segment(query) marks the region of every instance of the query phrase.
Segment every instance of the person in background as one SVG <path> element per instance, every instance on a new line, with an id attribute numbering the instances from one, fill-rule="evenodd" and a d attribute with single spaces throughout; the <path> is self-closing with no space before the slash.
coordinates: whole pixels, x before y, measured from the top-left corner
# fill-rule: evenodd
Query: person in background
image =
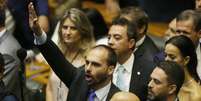
<path id="1" fill-rule="evenodd" d="M 108 30 L 108 28 L 106 22 L 105 22 L 103 17 L 99 11 L 97 9 L 93 8 L 86 8 L 84 9 L 83 10 L 83 11 L 86 15 L 93 26 L 93 31 L 96 42 L 97 41 L 107 36 Z"/>
<path id="2" fill-rule="evenodd" d="M 111 101 L 140 101 L 138 97 L 134 94 L 130 92 L 125 92 L 121 91 L 123 92 L 118 92 L 114 94 L 110 100 Z"/>
<path id="3" fill-rule="evenodd" d="M 60 24 L 56 34 L 58 34 L 58 42 L 57 44 L 60 49 L 67 60 L 71 63 L 77 68 L 83 66 L 85 63 L 85 58 L 84 60 L 85 52 L 89 49 L 94 45 L 95 41 L 94 42 L 93 30 L 92 26 L 87 17 L 81 10 L 74 8 L 70 8 L 72 9 L 67 10 L 61 19 L 59 24 Z M 56 75 L 52 70 L 52 72 L 50 76 L 49 83 L 47 84 L 47 88 L 46 101 L 66 101 L 68 92 L 68 88 L 65 85 Z"/>
<path id="4" fill-rule="evenodd" d="M 147 87 L 149 76 L 155 66 L 154 63 L 147 59 L 146 55 L 142 53 L 138 56 L 136 56 L 133 52 L 135 48 L 137 40 L 137 34 L 138 34 L 137 30 L 137 26 L 135 22 L 130 23 L 127 19 L 123 18 L 118 18 L 113 21 L 113 22 L 109 30 L 108 35 L 108 44 L 116 53 L 118 57 L 118 62 L 114 71 L 113 78 L 113 83 L 122 90 L 125 91 L 129 91 L 135 94 L 143 101 L 146 99 L 147 89 Z"/>
<path id="5" fill-rule="evenodd" d="M 150 80 L 148 86 L 148 93 L 147 100 L 145 101 L 180 101 L 184 101 L 179 99 L 178 98 L 177 96 L 179 91 L 183 84 L 185 75 L 184 76 L 184 71 L 181 66 L 176 63 L 177 62 L 166 61 L 164 62 L 160 62 L 153 71 L 150 76 Z M 190 101 L 195 101 L 195 100 L 187 100 Z M 199 101 L 197 99 L 196 101 Z"/>
<path id="6" fill-rule="evenodd" d="M 167 40 L 174 36 L 176 36 L 176 19 L 174 19 L 168 24 L 168 28 L 165 33 L 165 40 Z"/>
<path id="7" fill-rule="evenodd" d="M 5 0 L 0 0 L 0 51 L 2 54 L 6 54 L 4 58 L 5 62 L 5 68 L 4 77 L 3 79 L 4 83 L 8 90 L 12 91 L 19 99 L 20 101 L 21 97 L 20 95 L 21 93 L 20 87 L 23 85 L 20 85 L 20 79 L 18 71 L 20 63 L 19 58 L 18 58 L 16 53 L 18 49 L 22 48 L 21 47 L 17 40 L 15 39 L 13 35 L 10 31 L 5 25 L 7 24 L 5 23 L 6 17 L 6 5 Z"/>
<path id="8" fill-rule="evenodd" d="M 37 14 L 39 15 L 39 23 L 41 27 L 42 27 L 45 32 L 48 32 L 49 30 L 49 26 L 48 15 L 49 13 L 48 4 L 47 0 L 6 0 L 6 4 L 8 8 L 12 15 L 15 22 L 16 27 L 14 32 L 13 34 L 16 38 L 22 47 L 26 49 L 32 49 L 33 47 L 33 41 L 34 37 L 31 30 L 29 26 L 29 19 L 28 8 L 27 8 L 29 3 L 32 2 L 36 7 Z"/>
<path id="9" fill-rule="evenodd" d="M 197 59 L 195 51 L 195 46 L 191 39 L 183 35 L 181 35 L 173 37 L 166 41 L 165 46 L 165 51 L 164 49 L 165 55 L 165 60 L 168 61 L 173 61 L 177 63 L 181 66 L 184 71 L 185 75 L 185 79 L 183 84 L 178 94 L 178 96 L 179 100 L 184 101 L 200 101 L 201 99 L 201 94 L 200 96 L 201 90 L 201 86 L 199 85 L 200 81 L 200 79 L 197 72 L 196 73 L 197 63 Z"/>
<path id="10" fill-rule="evenodd" d="M 184 35 L 188 37 L 192 40 L 194 44 L 196 49 L 195 52 L 196 50 L 197 60 L 198 60 L 197 63 L 197 72 L 201 80 L 201 14 L 200 16 L 201 12 L 198 10 L 186 10 L 182 12 L 176 17 L 176 34 L 179 35 Z"/>
<path id="11" fill-rule="evenodd" d="M 153 0 L 155 1 L 151 0 L 105 0 L 105 3 L 106 7 L 111 14 L 116 14 L 117 16 L 121 9 L 131 6 L 137 6 L 141 7 L 144 11 L 146 11 L 150 18 L 150 21 L 155 22 L 167 22 L 171 20 L 176 16 L 182 11 L 186 9 L 193 9 L 195 4 L 194 5 L 194 0 Z M 178 5 L 182 5 L 183 6 L 178 6 Z"/>
<path id="12" fill-rule="evenodd" d="M 131 22 L 135 22 L 137 26 L 137 36 L 136 43 L 134 51 L 134 53 L 136 56 L 137 59 L 141 54 L 145 54 L 144 55 L 148 60 L 153 61 L 153 57 L 157 52 L 158 54 L 159 50 L 158 48 L 152 39 L 148 36 L 148 31 L 147 33 L 148 28 L 149 18 L 145 11 L 139 7 L 127 7 L 123 9 L 122 9 L 119 16 L 121 18 L 126 18 L 127 20 Z"/>
<path id="13" fill-rule="evenodd" d="M 8 90 L 4 84 L 3 80 L 4 76 L 5 66 L 4 68 L 5 64 L 5 63 L 3 55 L 0 53 L 0 101 L 19 101 L 15 95 L 8 91 Z"/>
<path id="14" fill-rule="evenodd" d="M 200 10 L 201 8 L 201 0 L 195 0 L 195 9 Z"/>
<path id="15" fill-rule="evenodd" d="M 64 14 L 65 14 L 66 10 L 68 10 L 72 8 L 81 8 L 82 6 L 82 0 L 48 0 L 48 6 L 50 11 L 49 15 L 50 27 L 49 34 L 51 37 L 53 33 L 51 32 L 54 32 L 56 26 L 58 21 L 61 19 Z"/>

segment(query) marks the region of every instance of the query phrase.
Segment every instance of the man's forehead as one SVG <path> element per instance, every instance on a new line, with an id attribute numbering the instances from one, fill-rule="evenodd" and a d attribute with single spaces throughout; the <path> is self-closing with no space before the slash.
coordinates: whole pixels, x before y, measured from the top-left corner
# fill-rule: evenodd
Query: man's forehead
<path id="1" fill-rule="evenodd" d="M 153 71 L 151 75 L 151 77 L 153 77 L 159 79 L 166 79 L 167 77 L 166 73 L 164 73 L 166 72 L 161 69 L 162 68 L 156 67 Z"/>
<path id="2" fill-rule="evenodd" d="M 101 47 L 98 47 L 94 48 L 90 50 L 89 51 L 87 55 L 86 54 L 86 58 L 94 58 L 98 59 L 101 58 L 101 59 L 105 57 L 107 53 L 106 49 L 102 48 L 103 47 L 99 48 Z"/>

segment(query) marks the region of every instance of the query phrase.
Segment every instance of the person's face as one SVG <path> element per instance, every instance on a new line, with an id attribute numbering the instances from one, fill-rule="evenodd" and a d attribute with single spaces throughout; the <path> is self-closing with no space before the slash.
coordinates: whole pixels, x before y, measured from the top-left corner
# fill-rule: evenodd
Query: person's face
<path id="1" fill-rule="evenodd" d="M 157 67 L 153 70 L 153 71 L 150 76 L 151 80 L 149 81 L 148 88 L 148 94 L 147 98 L 151 100 L 152 101 L 152 100 L 161 101 L 161 100 L 166 98 L 168 95 L 171 89 L 170 88 L 170 84 L 168 82 L 166 73 L 161 69 Z"/>
<path id="2" fill-rule="evenodd" d="M 187 65 L 186 62 L 186 60 L 182 55 L 180 51 L 177 47 L 172 44 L 170 44 L 170 43 L 166 45 L 165 48 L 165 60 L 168 61 L 173 61 L 177 63 L 181 66 L 183 66 Z"/>
<path id="3" fill-rule="evenodd" d="M 168 29 L 165 33 L 165 39 L 167 40 L 172 37 L 176 35 L 176 19 L 174 19 L 169 23 L 168 28 Z"/>
<path id="4" fill-rule="evenodd" d="M 65 43 L 70 44 L 72 44 L 78 42 L 81 38 L 81 36 L 78 30 L 73 22 L 68 18 L 64 21 L 64 22 L 62 26 L 62 30 L 61 28 L 62 32 L 62 37 Z"/>
<path id="5" fill-rule="evenodd" d="M 112 25 L 109 30 L 108 35 L 108 44 L 111 48 L 115 50 L 115 51 L 118 56 L 124 54 L 129 53 L 127 52 L 132 51 L 132 47 L 133 48 L 135 43 L 134 39 L 128 39 L 127 30 L 127 26 L 116 25 Z"/>
<path id="6" fill-rule="evenodd" d="M 177 30 L 176 31 L 177 35 L 184 35 L 190 38 L 194 43 L 196 45 L 199 40 L 199 34 L 193 29 L 195 29 L 193 25 L 193 22 L 190 18 L 189 20 L 183 21 L 177 21 L 176 24 L 176 28 Z"/>
<path id="7" fill-rule="evenodd" d="M 95 48 L 95 49 L 90 50 L 86 57 L 85 72 L 85 78 L 88 83 L 88 85 L 92 87 L 93 88 L 97 89 L 102 87 L 102 85 L 103 85 L 111 78 L 114 68 L 114 66 L 109 66 L 107 62 L 108 54 L 106 50 L 104 49 L 99 48 Z"/>
<path id="8" fill-rule="evenodd" d="M 195 3 L 196 9 L 201 9 L 201 0 L 195 0 Z"/>

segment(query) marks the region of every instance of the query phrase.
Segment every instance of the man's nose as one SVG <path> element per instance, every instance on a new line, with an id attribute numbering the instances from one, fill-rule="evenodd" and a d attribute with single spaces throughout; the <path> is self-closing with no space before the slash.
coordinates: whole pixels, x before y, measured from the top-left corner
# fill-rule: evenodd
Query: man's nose
<path id="1" fill-rule="evenodd" d="M 91 71 L 91 63 L 89 63 L 85 65 L 86 72 L 87 71 Z"/>
<path id="2" fill-rule="evenodd" d="M 151 80 L 150 82 L 149 80 L 148 87 L 149 88 L 151 88 L 153 85 L 153 80 Z"/>

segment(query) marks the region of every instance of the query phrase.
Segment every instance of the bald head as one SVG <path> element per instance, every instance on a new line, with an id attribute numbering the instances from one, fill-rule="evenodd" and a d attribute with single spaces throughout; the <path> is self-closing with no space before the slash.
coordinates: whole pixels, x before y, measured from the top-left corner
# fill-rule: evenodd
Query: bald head
<path id="1" fill-rule="evenodd" d="M 129 92 L 118 92 L 114 94 L 110 100 L 111 101 L 140 101 L 138 97 L 134 94 Z"/>

